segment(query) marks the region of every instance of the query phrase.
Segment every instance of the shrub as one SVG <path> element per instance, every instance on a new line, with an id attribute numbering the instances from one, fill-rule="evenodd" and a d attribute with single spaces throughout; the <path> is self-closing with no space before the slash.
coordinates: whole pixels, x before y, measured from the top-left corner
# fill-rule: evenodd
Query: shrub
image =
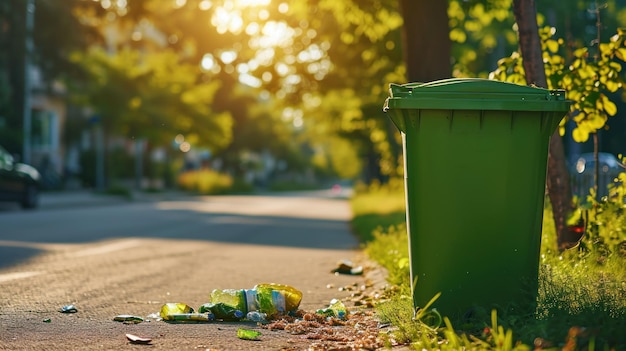
<path id="1" fill-rule="evenodd" d="M 184 190 L 201 194 L 220 194 L 228 192 L 232 187 L 234 183 L 231 176 L 208 169 L 201 169 L 199 170 L 186 171 L 178 175 L 177 182 L 178 187 Z"/>

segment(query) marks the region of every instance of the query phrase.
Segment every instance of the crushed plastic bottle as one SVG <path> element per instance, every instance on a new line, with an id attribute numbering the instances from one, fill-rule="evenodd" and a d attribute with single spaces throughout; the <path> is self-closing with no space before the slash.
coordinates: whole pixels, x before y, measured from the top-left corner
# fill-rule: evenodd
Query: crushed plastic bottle
<path id="1" fill-rule="evenodd" d="M 210 303 L 217 305 L 221 303 L 225 305 L 230 306 L 241 312 L 245 315 L 249 311 L 256 310 L 256 291 L 252 289 L 214 289 L 210 295 Z"/>
<path id="2" fill-rule="evenodd" d="M 220 303 L 231 307 L 245 314 L 252 311 L 258 311 L 267 315 L 272 315 L 278 313 L 283 314 L 296 311 L 302 299 L 302 292 L 290 286 L 281 284 L 271 283 L 258 284 L 252 289 L 225 289 L 221 290 L 217 289 L 213 290 L 210 295 L 210 303 L 216 305 Z M 217 312 L 213 311 L 216 315 L 219 319 Z"/>
<path id="3" fill-rule="evenodd" d="M 211 303 L 202 304 L 198 311 L 201 313 L 208 313 L 212 314 L 214 319 L 222 320 L 227 321 L 238 321 L 244 318 L 244 312 L 239 310 L 235 307 L 222 302 L 216 303 Z"/>
<path id="4" fill-rule="evenodd" d="M 347 314 L 346 308 L 342 301 L 336 299 L 330 300 L 330 305 L 326 308 L 317 310 L 316 313 L 331 317 L 335 317 L 341 319 L 345 319 Z"/>
<path id="5" fill-rule="evenodd" d="M 290 312 L 295 312 L 299 306 L 302 298 L 302 292 L 290 286 L 276 283 L 264 283 L 258 284 L 254 287 L 256 291 L 258 307 L 258 311 L 271 315 L 278 313 L 283 314 Z"/>

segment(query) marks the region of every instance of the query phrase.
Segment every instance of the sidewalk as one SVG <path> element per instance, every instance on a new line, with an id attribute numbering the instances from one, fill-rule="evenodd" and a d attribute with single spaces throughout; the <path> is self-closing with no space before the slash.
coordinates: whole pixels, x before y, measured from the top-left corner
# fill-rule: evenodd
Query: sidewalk
<path id="1" fill-rule="evenodd" d="M 174 200 L 182 198 L 193 198 L 195 195 L 176 190 L 167 190 L 159 192 L 147 192 L 132 190 L 130 198 L 120 195 L 98 193 L 93 190 L 87 189 L 79 189 L 75 190 L 70 190 L 42 192 L 40 195 L 39 209 L 47 209 L 91 206 L 101 206 L 135 202 L 149 202 Z M 353 191 L 351 187 L 334 187 L 325 190 L 290 191 L 280 192 L 267 192 L 261 191 L 253 194 L 259 195 L 270 194 L 274 196 L 282 196 L 289 197 L 293 196 L 314 195 L 328 198 L 347 199 L 351 197 Z"/>
<path id="2" fill-rule="evenodd" d="M 102 194 L 97 193 L 91 190 L 69 190 L 67 191 L 41 192 L 40 197 L 39 208 L 46 209 L 92 206 L 97 206 L 112 205 L 124 203 L 135 202 L 156 201 L 165 200 L 182 197 L 184 194 L 176 192 L 149 193 L 141 192 L 133 192 L 131 199 L 120 195 Z"/>

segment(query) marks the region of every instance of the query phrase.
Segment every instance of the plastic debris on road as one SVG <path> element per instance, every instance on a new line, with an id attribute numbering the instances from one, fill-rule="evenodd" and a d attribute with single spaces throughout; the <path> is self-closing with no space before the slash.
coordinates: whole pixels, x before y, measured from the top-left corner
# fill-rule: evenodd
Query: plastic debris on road
<path id="1" fill-rule="evenodd" d="M 207 303 L 200 306 L 199 312 L 204 313 L 208 313 L 213 315 L 215 319 L 226 321 L 239 321 L 244 318 L 244 313 L 236 308 L 232 306 L 225 303 Z"/>
<path id="2" fill-rule="evenodd" d="M 345 319 L 347 314 L 347 309 L 343 302 L 337 299 L 330 300 L 330 305 L 326 308 L 317 310 L 316 313 L 330 317 L 335 317 L 341 319 Z"/>
<path id="3" fill-rule="evenodd" d="M 51 323 L 51 319 L 49 318 L 45 319 L 42 321 L 45 323 Z"/>
<path id="4" fill-rule="evenodd" d="M 224 305 L 241 312 L 242 314 L 241 318 L 251 311 L 259 311 L 268 315 L 281 314 L 285 314 L 296 311 L 302 299 L 302 292 L 288 285 L 273 283 L 263 283 L 255 285 L 252 289 L 214 289 L 210 294 L 210 303 L 214 306 Z M 219 311 L 213 311 L 218 319 L 221 319 Z M 205 304 L 209 309 L 209 304 Z M 227 316 L 227 318 L 232 318 L 232 316 Z"/>
<path id="5" fill-rule="evenodd" d="M 196 312 L 193 308 L 186 304 L 182 303 L 165 303 L 161 308 L 160 312 L 160 316 L 164 321 L 169 322 L 176 322 L 180 323 L 189 322 L 195 323 L 202 322 L 210 322 L 215 320 L 215 316 L 211 313 L 207 311 Z"/>
<path id="6" fill-rule="evenodd" d="M 210 313 L 177 313 L 173 314 L 170 314 L 163 318 L 164 321 L 169 322 L 175 322 L 182 323 L 189 322 L 193 323 L 204 322 L 211 322 L 215 320 L 215 317 Z"/>
<path id="7" fill-rule="evenodd" d="M 77 308 L 73 305 L 65 305 L 67 306 L 63 306 L 59 311 L 59 312 L 64 313 L 74 313 L 78 312 Z"/>
<path id="8" fill-rule="evenodd" d="M 159 315 L 162 320 L 168 322 L 201 322 L 224 321 L 251 321 L 264 324 L 269 319 L 288 314 L 295 314 L 302 298 L 302 292 L 290 286 L 273 283 L 256 284 L 252 289 L 214 289 L 209 296 L 210 302 L 201 305 L 197 311 L 185 303 L 165 303 L 160 310 Z M 125 321 L 121 317 L 119 321 Z"/>
<path id="9" fill-rule="evenodd" d="M 362 275 L 363 273 L 363 267 L 361 266 L 357 266 L 355 267 L 352 261 L 343 259 L 345 260 L 343 260 L 339 261 L 338 264 L 337 268 L 333 269 L 331 273 L 339 274 L 356 275 Z"/>
<path id="10" fill-rule="evenodd" d="M 159 313 L 152 313 L 145 317 L 147 318 L 152 319 L 159 321 L 163 319 L 162 318 Z"/>
<path id="11" fill-rule="evenodd" d="M 143 322 L 144 320 L 142 317 L 130 315 L 118 315 L 113 318 L 114 321 L 122 322 L 125 324 L 135 324 Z"/>
<path id="12" fill-rule="evenodd" d="M 263 323 L 267 321 L 267 315 L 268 314 L 257 311 L 251 311 L 246 314 L 246 319 L 250 321 L 258 322 L 259 323 Z"/>
<path id="13" fill-rule="evenodd" d="M 132 343 L 137 344 L 149 344 L 152 340 L 149 338 L 142 337 L 131 334 L 125 334 L 126 338 Z"/>
<path id="14" fill-rule="evenodd" d="M 172 314 L 189 313 L 193 313 L 194 309 L 188 305 L 183 303 L 167 303 L 162 306 L 160 310 L 160 314 L 159 314 L 161 318 L 166 319 L 166 316 Z"/>
<path id="15" fill-rule="evenodd" d="M 239 339 L 248 340 L 252 340 L 256 341 L 261 339 L 257 338 L 263 333 L 257 331 L 239 328 L 237 331 L 237 336 Z"/>

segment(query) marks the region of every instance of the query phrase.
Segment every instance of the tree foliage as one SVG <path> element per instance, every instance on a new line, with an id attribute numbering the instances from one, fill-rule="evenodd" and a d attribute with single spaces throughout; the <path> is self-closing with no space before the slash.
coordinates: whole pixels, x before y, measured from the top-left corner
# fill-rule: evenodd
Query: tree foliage
<path id="1" fill-rule="evenodd" d="M 218 149 L 226 147 L 231 141 L 231 117 L 226 113 L 216 113 L 210 108 L 216 91 L 219 87 L 219 81 L 198 82 L 199 67 L 195 65 L 181 63 L 178 55 L 169 50 L 152 53 L 147 56 L 133 49 L 123 49 L 114 56 L 101 49 L 94 48 L 85 53 L 78 53 L 73 56 L 75 62 L 83 67 L 89 78 L 88 83 L 80 87 L 84 102 L 93 107 L 100 116 L 105 130 L 109 133 L 140 139 L 144 138 L 162 145 L 172 141 L 175 135 L 182 134 L 200 145 Z"/>
<path id="2" fill-rule="evenodd" d="M 380 108 L 387 95 L 388 84 L 406 82 L 409 76 L 403 58 L 402 28 L 405 24 L 398 0 L 297 0 L 286 2 L 267 1 L 203 0 L 167 1 L 157 0 L 99 1 L 73 0 L 58 9 L 73 14 L 73 23 L 81 23 L 83 41 L 100 50 L 84 51 L 77 46 L 88 79 L 78 85 L 81 97 L 91 96 L 88 102 L 96 105 L 110 121 L 110 130 L 129 136 L 133 135 L 164 143 L 167 138 L 164 129 L 196 134 L 198 144 L 209 145 L 237 165 L 237 156 L 249 150 L 267 149 L 276 155 L 285 150 L 299 150 L 294 144 L 303 144 L 328 159 L 341 146 L 344 164 L 352 159 L 355 167 L 376 168 L 378 174 L 399 174 L 399 139 Z M 498 67 L 497 61 L 516 49 L 517 41 L 510 0 L 449 0 L 448 5 L 449 37 L 453 44 L 450 58 L 454 76 L 485 76 Z M 586 34 L 595 21 L 589 16 L 589 0 L 539 3 L 539 21 L 563 29 L 566 36 L 559 44 L 559 54 L 567 63 L 561 68 L 564 75 L 572 61 L 567 50 L 572 45 L 584 46 L 591 38 Z M 606 27 L 623 21 L 622 0 L 608 0 Z M 583 140 L 587 125 L 598 126 L 597 118 L 587 113 L 577 132 Z M 594 101 L 606 106 L 605 113 L 610 116 L 612 106 L 599 93 Z M 93 77 L 108 81 L 108 86 L 88 87 Z M 49 38 L 54 31 L 41 31 L 39 39 Z M 66 57 L 69 46 L 55 53 Z M 84 71 L 65 67 L 75 75 Z M 105 96 L 115 102 L 107 107 Z M 593 66 L 593 62 L 586 60 L 585 66 Z M 52 2 L 37 0 L 46 6 Z"/>
<path id="3" fill-rule="evenodd" d="M 576 142 L 585 142 L 591 134 L 605 128 L 609 117 L 617 115 L 617 107 L 614 94 L 623 87 L 622 65 L 626 56 L 625 40 L 626 31 L 620 29 L 606 42 L 599 43 L 597 56 L 591 55 L 589 47 L 579 47 L 568 53 L 563 47 L 564 39 L 555 37 L 556 29 L 552 27 L 545 27 L 540 32 L 542 43 L 544 64 L 548 81 L 548 89 L 566 89 L 568 99 L 573 101 L 569 117 L 577 124 L 572 136 Z M 521 56 L 516 52 L 509 57 L 499 61 L 499 67 L 491 74 L 491 78 L 523 84 L 525 80 Z M 565 123 L 569 119 L 565 118 L 560 125 L 560 132 L 562 136 L 565 132 Z"/>

